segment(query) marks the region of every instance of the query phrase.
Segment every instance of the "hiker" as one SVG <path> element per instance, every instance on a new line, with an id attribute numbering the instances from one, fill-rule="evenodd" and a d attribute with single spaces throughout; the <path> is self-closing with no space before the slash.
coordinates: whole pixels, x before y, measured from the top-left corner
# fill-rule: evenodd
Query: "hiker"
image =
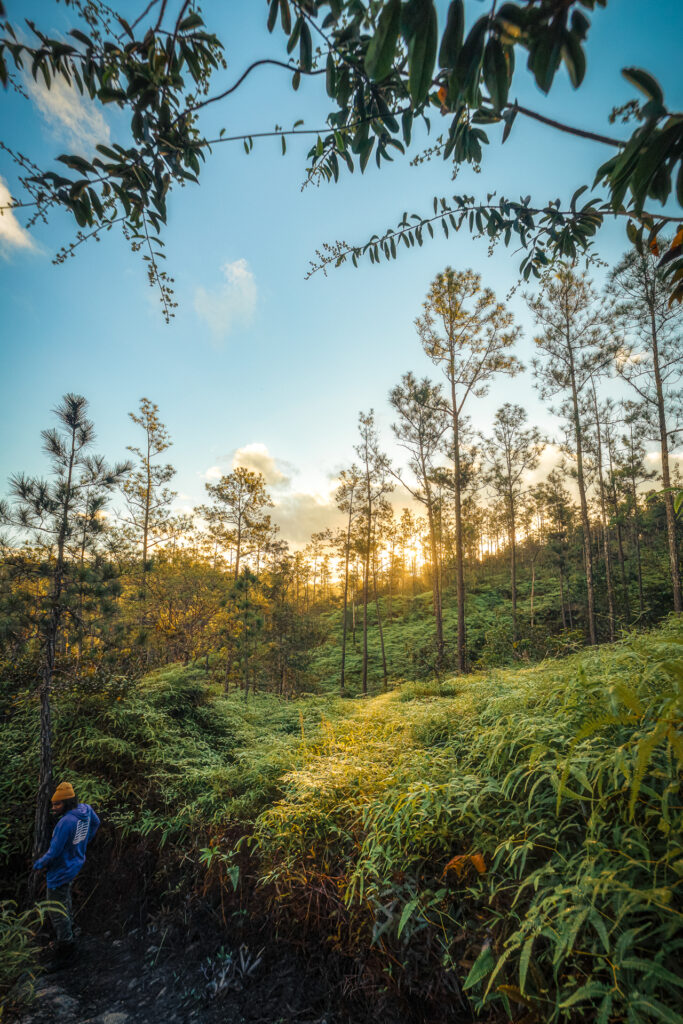
<path id="1" fill-rule="evenodd" d="M 71 888 L 73 880 L 84 865 L 87 846 L 99 827 L 100 821 L 93 809 L 87 804 L 78 802 L 72 783 L 61 781 L 52 797 L 52 815 L 57 819 L 49 848 L 46 853 L 34 863 L 33 870 L 47 869 L 47 899 L 61 905 L 50 910 L 49 914 L 56 936 L 56 962 L 65 962 L 74 953 L 73 918 Z"/>

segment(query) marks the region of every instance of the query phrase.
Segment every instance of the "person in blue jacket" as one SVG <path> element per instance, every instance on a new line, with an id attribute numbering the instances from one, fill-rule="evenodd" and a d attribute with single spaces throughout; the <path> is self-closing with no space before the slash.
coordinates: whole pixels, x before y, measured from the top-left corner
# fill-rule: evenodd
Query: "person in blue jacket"
<path id="1" fill-rule="evenodd" d="M 68 782 L 61 782 L 52 797 L 52 813 L 57 819 L 49 848 L 33 865 L 34 870 L 47 869 L 47 898 L 56 905 L 49 913 L 57 941 L 56 953 L 58 960 L 65 960 L 74 952 L 73 918 L 71 891 L 72 882 L 84 865 L 87 846 L 99 827 L 100 820 L 90 805 L 78 802 L 73 786 Z"/>

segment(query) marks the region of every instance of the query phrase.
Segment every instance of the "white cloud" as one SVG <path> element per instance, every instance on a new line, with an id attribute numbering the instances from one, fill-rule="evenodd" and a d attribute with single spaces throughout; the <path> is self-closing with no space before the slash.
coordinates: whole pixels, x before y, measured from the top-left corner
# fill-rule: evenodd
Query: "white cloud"
<path id="1" fill-rule="evenodd" d="M 232 463 L 233 469 L 240 466 L 262 474 L 267 484 L 273 486 L 281 486 L 289 484 L 290 478 L 279 466 L 277 461 L 268 451 L 266 445 L 259 443 L 252 443 L 237 449 L 234 453 Z"/>
<path id="2" fill-rule="evenodd" d="M 657 464 L 659 467 L 661 464 L 661 451 L 649 451 L 646 456 L 647 461 Z M 677 453 L 669 451 L 669 459 L 670 463 L 681 462 L 683 465 L 683 453 Z"/>
<path id="3" fill-rule="evenodd" d="M 94 148 L 96 144 L 110 144 L 110 130 L 101 110 L 89 98 L 85 98 L 74 88 L 61 78 L 55 76 L 49 90 L 42 79 L 37 80 L 25 75 L 25 85 L 34 103 L 51 129 L 58 135 L 65 138 L 72 144 L 78 147 Z"/>
<path id="4" fill-rule="evenodd" d="M 214 481 L 219 480 L 224 473 L 224 471 L 219 465 L 215 465 L 210 467 L 202 474 L 200 474 L 203 478 L 209 481 Z"/>
<path id="5" fill-rule="evenodd" d="M 256 307 L 258 294 L 255 278 L 245 259 L 239 259 L 231 263 L 225 264 L 221 269 L 225 280 L 216 290 L 208 290 L 201 286 L 195 290 L 194 306 L 198 316 L 205 321 L 216 339 L 222 339 L 236 327 L 247 326 L 252 322 Z"/>
<path id="6" fill-rule="evenodd" d="M 304 492 L 292 492 L 281 496 L 276 502 L 275 507 L 271 512 L 272 519 L 280 528 L 281 536 L 295 548 L 300 548 L 309 542 L 313 532 L 318 532 L 327 528 L 335 528 L 343 524 L 342 518 L 334 503 L 313 494 Z"/>
<path id="7" fill-rule="evenodd" d="M 540 455 L 537 467 L 533 470 L 526 473 L 525 478 L 525 482 L 529 487 L 545 481 L 550 472 L 561 465 L 564 459 L 563 453 L 558 445 L 554 443 L 548 443 L 543 450 Z"/>
<path id="8" fill-rule="evenodd" d="M 12 197 L 4 179 L 0 176 L 0 251 L 5 252 L 11 248 L 32 250 L 36 247 L 30 235 L 21 225 L 11 209 L 5 209 L 12 201 Z"/>

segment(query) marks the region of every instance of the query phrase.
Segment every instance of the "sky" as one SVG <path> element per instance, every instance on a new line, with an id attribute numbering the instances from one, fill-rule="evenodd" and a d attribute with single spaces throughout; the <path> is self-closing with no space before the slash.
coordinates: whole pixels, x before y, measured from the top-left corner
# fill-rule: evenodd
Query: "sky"
<path id="1" fill-rule="evenodd" d="M 116 229 L 57 267 L 52 257 L 75 233 L 73 221 L 61 213 L 27 231 L 22 211 L 0 218 L 0 430 L 0 494 L 11 472 L 44 473 L 39 431 L 52 424 L 51 410 L 68 390 L 87 396 L 97 432 L 97 449 L 114 462 L 139 441 L 139 430 L 128 417 L 144 395 L 156 403 L 171 436 L 178 510 L 188 510 L 205 499 L 204 485 L 239 464 L 263 471 L 277 505 L 272 514 L 286 539 L 299 547 L 313 531 L 334 523 L 333 493 L 338 472 L 352 461 L 359 411 L 374 408 L 384 444 L 400 460 L 391 438 L 388 393 L 405 372 L 436 374 L 421 349 L 414 325 L 433 277 L 446 266 L 474 269 L 502 300 L 517 283 L 521 254 L 474 240 L 464 231 L 402 252 L 398 261 L 374 266 L 367 261 L 305 278 L 311 260 L 325 241 L 361 242 L 395 224 L 404 211 L 428 213 L 434 195 L 503 193 L 513 198 L 530 193 L 537 201 L 569 197 L 609 154 L 603 146 L 566 135 L 519 117 L 503 149 L 494 127 L 481 174 L 465 167 L 453 183 L 450 165 L 438 158 L 411 168 L 409 158 L 341 177 L 339 183 L 304 186 L 308 141 L 292 140 L 283 158 L 278 139 L 257 140 L 248 157 L 239 143 L 216 146 L 196 185 L 174 191 L 170 201 L 165 253 L 179 307 L 167 327 L 140 261 Z M 610 0 L 606 9 L 592 11 L 586 80 L 576 92 L 562 68 L 548 98 L 537 89 L 519 57 L 511 97 L 551 117 L 605 134 L 629 130 L 608 124 L 609 110 L 635 96 L 619 69 L 633 64 L 656 74 L 671 110 L 683 108 L 680 44 L 683 33 L 683 4 L 678 0 Z M 1 96 L 0 139 L 46 167 L 60 152 L 91 151 L 96 142 L 125 140 L 125 122 L 118 112 L 87 103 L 64 86 L 49 91 L 28 80 L 28 100 L 8 92 Z M 288 72 L 268 66 L 255 71 L 228 100 L 208 108 L 203 128 L 212 135 L 265 131 L 303 119 L 305 127 L 322 127 L 327 106 L 322 80 L 309 79 L 294 93 Z M 284 36 L 266 31 L 266 0 L 205 0 L 205 22 L 224 42 L 228 69 L 215 76 L 216 92 L 233 82 L 252 61 L 264 56 L 286 59 Z M 540 402 L 528 372 L 513 382 L 502 378 L 471 409 L 474 426 L 485 431 L 502 402 L 517 401 L 546 433 L 557 432 L 557 423 Z M 73 23 L 73 10 L 51 0 L 7 0 L 9 19 L 30 16 L 53 34 L 65 34 Z M 528 364 L 533 353 L 534 326 L 519 288 L 507 301 L 523 331 L 516 353 Z M 622 224 L 608 223 L 601 233 L 597 253 L 609 265 L 627 246 Z M 16 166 L 0 148 L 0 202 L 18 192 Z M 482 12 L 480 0 L 467 0 L 468 25 Z M 116 8 L 133 16 L 142 6 L 127 0 Z M 597 287 L 604 284 L 606 268 L 593 270 Z M 431 142 L 418 136 L 411 157 Z M 439 3 L 440 26 L 447 4 Z M 432 139 L 443 127 L 433 122 Z"/>

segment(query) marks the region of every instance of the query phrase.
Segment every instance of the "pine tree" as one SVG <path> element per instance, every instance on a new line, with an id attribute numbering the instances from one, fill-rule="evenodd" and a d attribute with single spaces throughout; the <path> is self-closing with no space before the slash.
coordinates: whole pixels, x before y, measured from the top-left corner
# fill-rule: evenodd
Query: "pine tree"
<path id="1" fill-rule="evenodd" d="M 519 336 L 513 317 L 497 300 L 492 290 L 481 286 L 481 277 L 470 270 L 458 272 L 448 268 L 434 279 L 423 306 L 423 313 L 416 321 L 416 328 L 425 351 L 435 364 L 441 366 L 449 384 L 449 395 L 446 402 L 452 429 L 453 490 L 456 537 L 456 577 L 458 609 L 457 665 L 460 672 L 466 671 L 465 604 L 463 521 L 462 427 L 465 407 L 471 398 L 485 396 L 492 379 L 496 374 L 514 375 L 522 366 L 510 351 Z"/>
<path id="2" fill-rule="evenodd" d="M 616 313 L 619 325 L 624 334 L 624 342 L 617 354 L 616 369 L 638 394 L 653 422 L 660 447 L 662 479 L 666 514 L 668 552 L 674 611 L 683 611 L 676 517 L 670 467 L 670 452 L 678 433 L 672 430 L 672 421 L 680 421 L 683 414 L 683 391 L 680 386 L 683 379 L 683 311 L 680 304 L 669 302 L 669 293 L 655 254 L 650 251 L 639 252 L 634 249 L 626 253 L 610 275 L 608 294 L 615 295 Z"/>
<path id="3" fill-rule="evenodd" d="M 144 438 L 142 446 L 128 446 L 128 450 L 136 457 L 136 461 L 124 483 L 123 488 L 128 514 L 124 521 L 140 548 L 141 555 L 140 596 L 143 606 L 141 621 L 144 626 L 144 603 L 146 599 L 150 564 L 150 550 L 165 538 L 169 523 L 171 506 L 177 494 L 166 487 L 176 472 L 172 464 L 157 464 L 154 460 L 172 446 L 168 430 L 158 417 L 158 405 L 143 397 L 140 401 L 139 413 L 128 413 L 130 419 L 143 430 Z"/>
<path id="4" fill-rule="evenodd" d="M 358 494 L 362 481 L 361 471 L 357 465 L 353 464 L 350 468 L 341 472 L 340 477 L 340 483 L 335 494 L 335 501 L 340 511 L 346 513 L 347 519 L 346 531 L 342 534 L 341 543 L 344 565 L 342 642 L 340 676 L 340 694 L 344 695 L 345 687 L 346 643 L 347 639 L 348 619 L 349 566 L 353 525 L 359 513 L 359 505 Z"/>
<path id="5" fill-rule="evenodd" d="M 369 580 L 376 506 L 385 496 L 393 490 L 393 485 L 389 478 L 389 463 L 387 457 L 380 450 L 373 409 L 366 414 L 360 412 L 358 420 L 360 440 L 354 449 L 359 460 L 362 478 L 361 489 L 360 524 L 362 531 L 360 547 L 363 563 L 363 646 L 362 669 L 362 692 L 367 695 L 368 687 L 368 610 Z"/>
<path id="6" fill-rule="evenodd" d="M 218 543 L 224 546 L 234 543 L 235 555 L 233 577 L 236 581 L 239 577 L 243 552 L 263 526 L 266 516 L 265 509 L 274 506 L 267 491 L 264 476 L 244 467 L 237 467 L 232 473 L 222 476 L 217 483 L 206 482 L 205 488 L 212 500 L 212 505 L 196 507 L 195 512 L 203 517 L 209 525 L 209 530 Z"/>
<path id="7" fill-rule="evenodd" d="M 54 411 L 59 426 L 42 431 L 43 447 L 51 465 L 50 479 L 16 474 L 9 479 L 13 503 L 1 503 L 0 516 L 3 523 L 17 529 L 20 535 L 34 540 L 42 556 L 38 569 L 48 587 L 41 588 L 37 606 L 37 625 L 41 637 L 42 657 L 38 690 L 40 706 L 39 773 L 33 843 L 33 857 L 38 857 L 48 845 L 50 833 L 50 801 L 53 788 L 52 715 L 51 697 L 57 662 L 59 641 L 64 632 L 77 636 L 81 621 L 79 617 L 84 583 L 78 558 L 72 557 L 75 548 L 87 548 L 89 538 L 100 529 L 99 517 L 111 492 L 130 466 L 122 464 L 110 469 L 103 460 L 89 456 L 95 437 L 94 425 L 87 415 L 88 404 L 84 396 L 68 393 Z"/>
<path id="8" fill-rule="evenodd" d="M 601 305 L 586 275 L 578 275 L 569 267 L 564 265 L 544 277 L 540 296 L 525 296 L 541 333 L 534 339 L 542 356 L 533 361 L 537 386 L 544 400 L 560 398 L 559 408 L 551 410 L 564 417 L 568 427 L 567 452 L 575 459 L 583 535 L 587 601 L 587 623 L 590 644 L 595 644 L 597 640 L 595 621 L 595 592 L 591 530 L 587 496 L 588 486 L 584 464 L 586 429 L 582 409 L 592 378 L 611 363 L 615 348 L 609 312 Z"/>
<path id="9" fill-rule="evenodd" d="M 440 581 L 440 561 L 437 540 L 437 498 L 434 475 L 435 471 L 435 458 L 440 451 L 442 438 L 448 427 L 443 393 L 440 385 L 434 385 L 426 378 L 418 381 L 411 372 L 401 378 L 401 383 L 391 390 L 389 400 L 399 418 L 391 426 L 398 442 L 409 454 L 409 468 L 417 484 L 406 483 L 405 475 L 396 474 L 401 483 L 415 499 L 425 506 L 429 531 L 433 604 L 436 632 L 436 669 L 439 673 L 443 667 L 444 651 L 442 600 Z"/>
<path id="10" fill-rule="evenodd" d="M 536 468 L 544 444 L 539 430 L 535 427 L 525 428 L 527 413 L 521 406 L 505 403 L 495 414 L 492 435 L 483 439 L 488 460 L 487 482 L 504 503 L 510 552 L 510 564 L 513 642 L 518 640 L 517 605 L 517 524 L 520 502 L 524 488 L 524 475 Z"/>

